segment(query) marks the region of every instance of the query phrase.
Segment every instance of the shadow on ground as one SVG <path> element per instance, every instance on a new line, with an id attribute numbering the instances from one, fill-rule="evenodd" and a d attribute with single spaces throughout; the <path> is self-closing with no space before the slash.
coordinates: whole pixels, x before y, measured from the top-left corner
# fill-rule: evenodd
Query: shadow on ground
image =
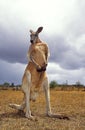
<path id="1" fill-rule="evenodd" d="M 0 114 L 0 120 L 2 120 L 2 118 L 25 118 L 25 112 L 23 111 L 20 111 L 16 112 L 9 112 L 5 113 L 7 112 Z M 49 117 L 48 115 L 48 118 L 54 118 L 64 120 L 70 120 L 70 118 L 68 116 L 60 114 L 53 114 Z M 40 117 L 42 118 L 47 116 L 43 115 L 45 114 L 34 114 L 36 115 L 32 114 L 34 116 L 38 115 L 36 116 Z"/>

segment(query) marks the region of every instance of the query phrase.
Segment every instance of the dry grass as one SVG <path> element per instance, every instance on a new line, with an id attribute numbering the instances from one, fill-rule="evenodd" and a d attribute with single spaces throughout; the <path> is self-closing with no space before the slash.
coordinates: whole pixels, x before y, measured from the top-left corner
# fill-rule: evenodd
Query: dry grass
<path id="1" fill-rule="evenodd" d="M 85 92 L 83 91 L 61 91 L 51 90 L 51 104 L 53 113 L 62 114 L 66 115 L 71 119 L 69 120 L 53 118 L 50 118 L 45 116 L 45 102 L 44 95 L 42 94 L 40 94 L 39 98 L 35 103 L 31 103 L 31 109 L 34 115 L 37 116 L 35 121 L 32 121 L 25 118 L 23 114 L 18 114 L 16 110 L 9 108 L 8 105 L 10 103 L 16 103 L 20 104 L 22 102 L 23 96 L 22 92 L 21 91 L 5 90 L 0 90 L 0 130 L 85 130 Z"/>

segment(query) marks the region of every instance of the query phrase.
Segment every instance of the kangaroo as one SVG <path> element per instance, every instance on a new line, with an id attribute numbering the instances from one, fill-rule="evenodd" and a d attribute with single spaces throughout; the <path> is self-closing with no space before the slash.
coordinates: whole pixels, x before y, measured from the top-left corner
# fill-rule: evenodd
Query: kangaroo
<path id="1" fill-rule="evenodd" d="M 29 61 L 28 59 L 28 63 L 25 70 L 22 80 L 22 91 L 24 94 L 24 99 L 22 104 L 20 105 L 14 104 L 10 104 L 9 106 L 16 109 L 20 110 L 24 110 L 26 106 L 26 112 L 25 116 L 29 119 L 33 119 L 34 118 L 31 113 L 30 106 L 30 100 L 35 101 L 42 86 L 44 88 L 46 103 L 46 114 L 47 116 L 51 116 L 50 98 L 50 94 L 48 78 L 46 71 L 46 70 L 48 63 L 49 51 L 48 46 L 45 42 L 41 41 L 39 37 L 39 33 L 43 30 L 43 27 L 39 27 L 36 32 L 35 32 L 31 30 L 30 31 L 30 43 L 31 43 L 27 54 Z"/>

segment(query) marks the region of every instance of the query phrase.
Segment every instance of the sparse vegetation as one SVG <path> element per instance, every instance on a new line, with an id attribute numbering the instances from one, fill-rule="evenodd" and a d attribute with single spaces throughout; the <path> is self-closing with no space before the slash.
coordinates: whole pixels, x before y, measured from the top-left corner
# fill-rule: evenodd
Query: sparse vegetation
<path id="1" fill-rule="evenodd" d="M 81 81 L 78 81 L 74 84 L 73 85 L 69 85 L 67 80 L 66 79 L 66 83 L 60 84 L 56 83 L 58 82 L 54 80 L 55 81 L 51 81 L 50 84 L 50 88 L 53 89 L 60 91 L 85 91 L 85 86 L 84 85 L 79 82 Z M 21 85 L 16 85 L 13 83 L 9 84 L 11 83 L 6 82 L 1 85 L 0 86 L 0 90 L 6 90 L 10 89 L 15 90 L 21 90 Z"/>
<path id="2" fill-rule="evenodd" d="M 21 89 L 21 85 L 14 85 L 14 83 L 11 83 L 11 84 L 7 82 L 5 82 L 1 85 L 0 86 L 0 90 L 12 90 L 10 89 L 15 90 L 20 90 Z"/>
<path id="3" fill-rule="evenodd" d="M 51 89 L 55 89 L 61 91 L 85 91 L 85 86 L 83 85 L 78 81 L 74 84 L 73 85 L 69 85 L 67 79 L 66 82 L 67 83 L 59 84 L 55 81 L 51 81 L 50 83 L 50 87 Z"/>
<path id="4" fill-rule="evenodd" d="M 56 89 L 51 89 L 51 102 L 52 112 L 54 113 L 67 115 L 70 119 L 70 120 L 59 119 L 55 118 L 50 118 L 45 116 L 45 102 L 44 95 L 42 92 L 39 96 L 39 97 L 35 103 L 33 101 L 31 104 L 31 108 L 33 113 L 36 117 L 36 119 L 35 121 L 29 120 L 25 118 L 24 113 L 18 113 L 17 110 L 16 110 L 9 108 L 8 104 L 11 103 L 15 103 L 19 104 L 22 102 L 23 98 L 23 94 L 21 91 L 5 90 L 0 90 L 0 130 L 84 130 L 85 128 L 85 92 L 83 91 L 56 91 Z"/>
<path id="5" fill-rule="evenodd" d="M 50 84 L 50 88 L 54 88 L 58 86 L 56 85 L 58 85 L 56 81 L 51 81 Z"/>

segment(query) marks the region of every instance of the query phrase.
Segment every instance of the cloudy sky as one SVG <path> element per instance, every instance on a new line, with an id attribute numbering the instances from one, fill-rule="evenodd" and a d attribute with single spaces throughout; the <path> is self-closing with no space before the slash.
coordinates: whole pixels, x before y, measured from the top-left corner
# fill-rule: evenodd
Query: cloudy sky
<path id="1" fill-rule="evenodd" d="M 40 33 L 40 38 L 48 44 L 50 51 L 51 56 L 50 56 L 49 60 L 49 64 L 47 70 L 48 76 L 50 81 L 55 80 L 59 83 L 65 83 L 67 79 L 69 84 L 77 83 L 75 81 L 79 81 L 83 84 L 85 84 L 85 0 L 0 0 L 0 83 L 8 82 L 17 84 L 21 83 L 21 81 L 27 62 L 27 51 L 30 44 L 29 39 L 29 29 L 33 29 L 35 31 L 39 26 L 43 26 L 44 28 L 41 34 Z"/>

